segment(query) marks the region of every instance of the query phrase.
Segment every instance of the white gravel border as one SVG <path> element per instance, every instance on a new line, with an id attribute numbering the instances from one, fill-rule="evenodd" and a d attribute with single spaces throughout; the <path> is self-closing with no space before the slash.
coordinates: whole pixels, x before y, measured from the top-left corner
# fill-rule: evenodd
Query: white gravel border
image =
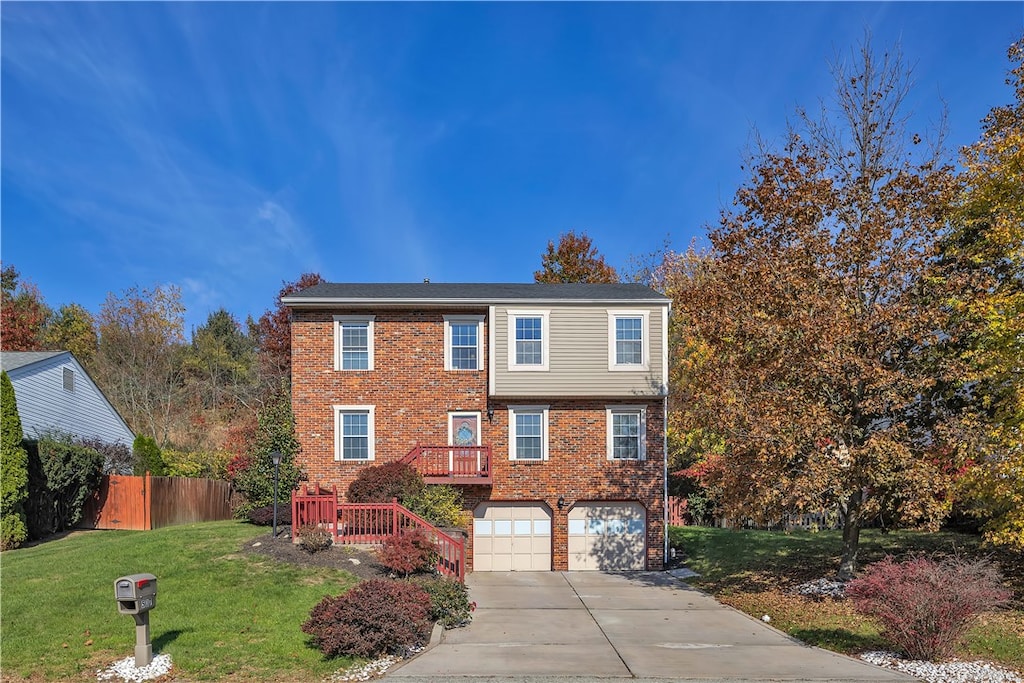
<path id="1" fill-rule="evenodd" d="M 154 655 L 149 666 L 135 667 L 135 657 L 131 656 L 116 662 L 106 669 L 97 671 L 97 680 L 105 681 L 118 679 L 122 681 L 140 682 L 155 679 L 165 675 L 171 671 L 172 663 L 170 655 L 166 654 Z"/>
<path id="2" fill-rule="evenodd" d="M 1024 679 L 1016 672 L 985 662 L 967 662 L 960 660 L 938 663 L 915 660 L 908 660 L 895 653 L 880 651 L 870 651 L 860 655 L 860 659 L 875 665 L 897 670 L 916 677 L 928 683 L 1024 683 Z"/>

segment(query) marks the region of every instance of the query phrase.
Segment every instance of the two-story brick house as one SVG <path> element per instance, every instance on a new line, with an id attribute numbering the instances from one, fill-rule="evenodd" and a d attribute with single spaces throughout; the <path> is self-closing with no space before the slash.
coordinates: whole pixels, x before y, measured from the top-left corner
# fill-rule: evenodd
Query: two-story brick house
<path id="1" fill-rule="evenodd" d="M 343 493 L 363 466 L 404 459 L 423 469 L 428 482 L 445 481 L 460 486 L 472 517 L 467 560 L 473 570 L 661 569 L 665 558 L 665 431 L 669 300 L 646 287 L 632 284 L 320 284 L 282 299 L 292 310 L 292 400 L 301 452 L 297 461 L 311 480 L 334 485 Z"/>

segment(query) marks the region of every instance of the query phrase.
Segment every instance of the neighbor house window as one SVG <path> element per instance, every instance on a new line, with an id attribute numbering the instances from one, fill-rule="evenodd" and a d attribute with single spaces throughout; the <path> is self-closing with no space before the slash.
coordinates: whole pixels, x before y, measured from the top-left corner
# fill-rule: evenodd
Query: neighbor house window
<path id="1" fill-rule="evenodd" d="M 481 369 L 481 345 L 483 334 L 483 315 L 473 316 L 444 316 L 445 324 L 445 370 L 464 370 L 475 371 Z"/>
<path id="2" fill-rule="evenodd" d="M 609 370 L 646 370 L 648 366 L 647 347 L 648 328 L 649 316 L 647 312 L 625 311 L 609 311 Z"/>
<path id="3" fill-rule="evenodd" d="M 509 329 L 509 370 L 548 370 L 549 329 L 547 311 L 508 311 Z"/>
<path id="4" fill-rule="evenodd" d="M 374 406 L 342 406 L 333 406 L 335 413 L 335 460 L 344 461 L 363 461 L 374 460 Z"/>
<path id="5" fill-rule="evenodd" d="M 335 369 L 346 371 L 374 370 L 374 316 L 334 316 L 335 324 Z"/>
<path id="6" fill-rule="evenodd" d="M 614 460 L 643 460 L 646 456 L 645 442 L 646 424 L 646 409 L 642 406 L 608 406 L 606 410 L 607 420 L 607 458 Z"/>
<path id="7" fill-rule="evenodd" d="M 548 406 L 509 406 L 510 460 L 538 461 L 547 460 L 548 456 Z"/>
<path id="8" fill-rule="evenodd" d="M 74 391 L 74 371 L 69 368 L 63 368 L 62 379 L 63 388 L 65 391 L 72 392 Z"/>

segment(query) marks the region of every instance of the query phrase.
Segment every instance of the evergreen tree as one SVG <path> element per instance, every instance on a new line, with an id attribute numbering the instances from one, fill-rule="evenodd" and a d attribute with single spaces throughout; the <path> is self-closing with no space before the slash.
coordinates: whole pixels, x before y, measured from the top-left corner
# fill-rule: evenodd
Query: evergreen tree
<path id="1" fill-rule="evenodd" d="M 12 384 L 6 372 L 1 372 L 0 377 L 0 549 L 16 548 L 26 539 L 27 535 L 24 508 L 24 504 L 28 491 L 27 453 L 22 444 L 23 432 Z"/>

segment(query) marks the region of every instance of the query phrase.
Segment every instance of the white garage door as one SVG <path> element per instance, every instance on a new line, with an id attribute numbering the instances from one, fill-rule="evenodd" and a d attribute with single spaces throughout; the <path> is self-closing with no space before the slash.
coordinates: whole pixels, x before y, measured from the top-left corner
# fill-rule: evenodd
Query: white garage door
<path id="1" fill-rule="evenodd" d="M 551 571 L 551 515 L 544 506 L 531 503 L 481 503 L 474 512 L 473 571 Z"/>
<path id="2" fill-rule="evenodd" d="M 568 566 L 570 570 L 645 570 L 646 512 L 640 503 L 610 503 L 579 503 L 570 511 L 568 519 Z"/>

